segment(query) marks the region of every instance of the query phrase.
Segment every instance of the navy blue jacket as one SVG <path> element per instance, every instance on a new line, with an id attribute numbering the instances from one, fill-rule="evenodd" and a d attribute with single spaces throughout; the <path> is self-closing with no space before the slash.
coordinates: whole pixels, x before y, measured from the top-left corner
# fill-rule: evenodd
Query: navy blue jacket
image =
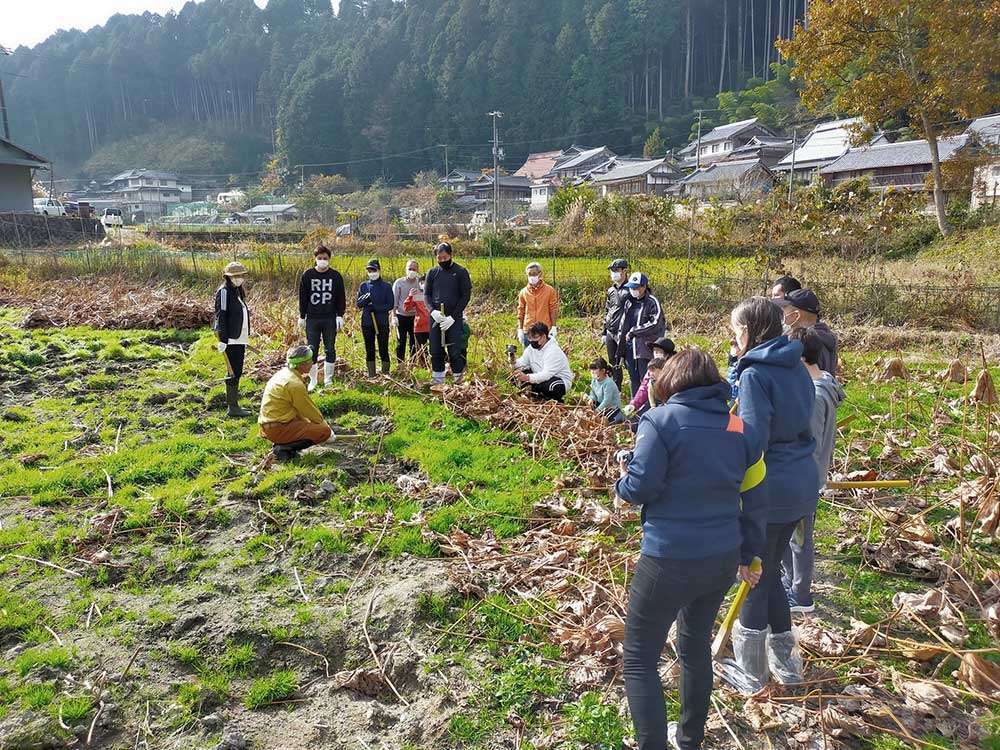
<path id="1" fill-rule="evenodd" d="M 470 275 L 465 268 L 453 262 L 447 270 L 439 265 L 430 269 L 427 274 L 425 284 L 425 298 L 429 311 L 438 310 L 444 305 L 444 314 L 459 321 L 471 298 L 472 285 Z"/>
<path id="2" fill-rule="evenodd" d="M 372 316 L 380 320 L 388 320 L 388 313 L 396 306 L 391 285 L 383 279 L 379 278 L 373 281 L 369 280 L 364 281 L 359 287 L 357 295 L 357 307 L 361 309 L 362 316 L 361 325 L 373 325 Z"/>
<path id="3" fill-rule="evenodd" d="M 801 361 L 802 345 L 782 335 L 761 344 L 742 356 L 736 366 L 739 402 L 738 413 L 757 434 L 765 447 L 765 462 L 767 466 L 766 490 L 769 502 L 768 523 L 780 523 L 794 521 L 815 511 L 817 500 L 818 475 L 813 455 L 815 444 L 811 429 L 811 417 L 815 402 L 815 392 L 811 378 Z"/>
<path id="4" fill-rule="evenodd" d="M 626 474 L 615 485 L 616 493 L 626 501 L 642 505 L 643 538 L 641 548 L 644 555 L 676 559 L 703 559 L 739 550 L 743 565 L 762 555 L 768 502 L 763 490 L 765 473 L 761 443 L 753 429 L 728 413 L 729 385 L 721 384 L 688 389 L 672 396 L 667 403 L 649 410 L 639 422 L 634 453 Z"/>

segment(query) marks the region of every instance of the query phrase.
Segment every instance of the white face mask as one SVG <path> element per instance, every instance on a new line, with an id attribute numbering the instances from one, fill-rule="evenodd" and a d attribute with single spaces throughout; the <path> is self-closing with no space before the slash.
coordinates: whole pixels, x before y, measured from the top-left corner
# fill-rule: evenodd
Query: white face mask
<path id="1" fill-rule="evenodd" d="M 322 271 L 329 269 L 330 261 L 326 259 L 317 259 L 315 264 L 317 269 Z"/>
<path id="2" fill-rule="evenodd" d="M 245 280 L 243 277 L 231 277 L 231 281 L 234 286 L 238 287 L 242 286 Z"/>
<path id="3" fill-rule="evenodd" d="M 380 277 L 380 273 L 376 271 L 371 271 L 367 274 L 369 279 L 373 281 L 379 279 Z"/>
<path id="4" fill-rule="evenodd" d="M 641 297 L 642 296 L 642 292 L 638 289 L 630 289 L 629 292 L 631 296 L 632 297 L 637 299 Z"/>
<path id="5" fill-rule="evenodd" d="M 425 291 L 425 287 L 424 283 L 421 283 L 419 286 L 420 291 L 423 292 Z"/>
<path id="6" fill-rule="evenodd" d="M 656 359 L 665 359 L 665 353 L 658 349 L 653 349 L 653 358 Z"/>
<path id="7" fill-rule="evenodd" d="M 611 280 L 615 283 L 619 283 L 622 278 L 622 273 L 613 271 L 610 275 Z"/>
<path id="8" fill-rule="evenodd" d="M 410 269 L 406 271 L 406 276 L 408 280 L 413 281 L 417 279 L 418 275 L 418 271 Z"/>
<path id="9" fill-rule="evenodd" d="M 528 281 L 531 286 L 537 286 L 541 281 L 541 277 L 536 275 L 528 276 Z"/>

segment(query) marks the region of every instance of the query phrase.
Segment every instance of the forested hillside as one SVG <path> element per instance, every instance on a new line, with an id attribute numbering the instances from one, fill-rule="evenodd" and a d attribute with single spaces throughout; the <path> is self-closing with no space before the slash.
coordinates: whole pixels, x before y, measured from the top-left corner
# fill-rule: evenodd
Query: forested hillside
<path id="1" fill-rule="evenodd" d="M 563 145 L 574 138 L 587 143 L 605 142 L 624 152 L 639 152 L 648 133 L 659 124 L 669 146 L 687 141 L 695 106 L 715 107 L 715 94 L 765 82 L 777 60 L 773 39 L 789 36 L 795 19 L 802 16 L 804 0 L 395 0 L 343 0 L 335 15 L 328 0 L 271 0 L 263 11 L 250 0 L 205 0 L 173 14 L 114 15 L 102 28 L 57 33 L 35 48 L 19 48 L 0 64 L 7 90 L 13 139 L 53 158 L 66 169 L 94 171 L 116 165 L 117 144 L 127 138 L 129 167 L 147 142 L 148 166 L 238 171 L 256 168 L 263 154 L 275 148 L 288 164 L 363 161 L 337 169 L 359 178 L 404 177 L 419 169 L 444 166 L 442 143 L 454 144 L 450 164 L 474 166 L 489 159 L 487 111 L 502 108 L 507 161 L 514 165 L 528 150 Z M 186 138 L 192 152 L 162 149 L 164 125 Z"/>

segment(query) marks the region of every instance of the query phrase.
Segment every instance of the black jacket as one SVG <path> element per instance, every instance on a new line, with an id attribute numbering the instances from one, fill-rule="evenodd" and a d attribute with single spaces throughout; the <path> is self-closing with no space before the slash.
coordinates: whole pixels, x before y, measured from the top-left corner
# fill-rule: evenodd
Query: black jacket
<path id="1" fill-rule="evenodd" d="M 646 293 L 641 299 L 637 299 L 628 294 L 624 301 L 617 336 L 620 357 L 624 355 L 626 345 L 630 347 L 634 359 L 652 359 L 651 344 L 664 335 L 666 327 L 660 303 L 648 289 Z M 633 307 L 638 307 L 638 312 L 634 326 L 630 329 L 626 328 L 626 322 Z M 632 337 L 628 338 L 630 332 Z"/>
<path id="2" fill-rule="evenodd" d="M 619 329 L 622 313 L 624 309 L 624 304 L 625 298 L 629 297 L 629 291 L 623 286 L 614 285 L 610 286 L 606 293 L 606 299 L 603 334 L 609 334 L 616 335 Z"/>
<path id="3" fill-rule="evenodd" d="M 343 277 L 338 271 L 331 269 L 321 272 L 314 268 L 310 268 L 302 274 L 299 289 L 299 318 L 326 319 L 344 316 L 346 309 L 346 295 Z"/>
<path id="4" fill-rule="evenodd" d="M 243 324 L 243 306 L 239 302 L 245 303 L 245 294 L 243 288 L 234 286 L 227 278 L 216 292 L 214 301 L 215 317 L 213 328 L 221 342 L 228 343 L 229 339 L 239 338 Z M 248 312 L 248 333 L 249 331 L 249 310 Z"/>
<path id="5" fill-rule="evenodd" d="M 440 310 L 443 303 L 445 314 L 456 319 L 460 318 L 471 298 L 472 285 L 470 275 L 465 268 L 453 262 L 447 270 L 437 265 L 426 274 L 425 291 L 426 302 L 429 310 Z"/>

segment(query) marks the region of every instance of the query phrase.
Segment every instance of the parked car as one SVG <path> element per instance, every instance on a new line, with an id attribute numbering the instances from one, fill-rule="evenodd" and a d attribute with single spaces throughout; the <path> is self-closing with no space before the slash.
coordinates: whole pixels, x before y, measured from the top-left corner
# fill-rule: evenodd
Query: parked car
<path id="1" fill-rule="evenodd" d="M 47 216 L 66 216 L 66 209 L 60 201 L 50 198 L 34 198 L 33 203 L 34 213 Z"/>
<path id="2" fill-rule="evenodd" d="M 225 225 L 237 225 L 241 223 L 240 217 L 236 215 L 232 215 L 225 218 L 222 223 Z"/>
<path id="3" fill-rule="evenodd" d="M 122 209 L 118 208 L 105 208 L 101 213 L 100 219 L 102 224 L 106 230 L 111 227 L 121 228 L 124 224 Z"/>
<path id="4" fill-rule="evenodd" d="M 266 225 L 271 223 L 270 217 L 262 216 L 257 216 L 252 219 L 252 224 L 259 225 Z"/>

